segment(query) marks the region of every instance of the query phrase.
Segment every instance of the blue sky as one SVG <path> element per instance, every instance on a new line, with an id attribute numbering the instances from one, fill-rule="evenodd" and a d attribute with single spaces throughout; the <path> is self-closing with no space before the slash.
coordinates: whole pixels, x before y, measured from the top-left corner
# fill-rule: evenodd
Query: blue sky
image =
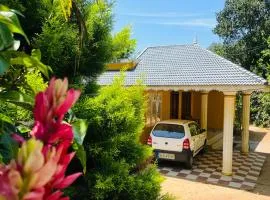
<path id="1" fill-rule="evenodd" d="M 137 51 L 141 51 L 148 46 L 152 46 L 174 44 L 191 44 L 197 34 L 198 42 L 201 46 L 206 48 L 213 42 L 219 42 L 220 40 L 212 31 L 212 30 L 216 23 L 215 14 L 224 7 L 225 0 L 116 0 L 114 8 L 115 17 L 114 15 L 115 24 L 114 31 L 119 31 L 124 25 L 131 25 L 133 29 L 133 37 L 137 39 L 138 44 L 137 47 Z"/>

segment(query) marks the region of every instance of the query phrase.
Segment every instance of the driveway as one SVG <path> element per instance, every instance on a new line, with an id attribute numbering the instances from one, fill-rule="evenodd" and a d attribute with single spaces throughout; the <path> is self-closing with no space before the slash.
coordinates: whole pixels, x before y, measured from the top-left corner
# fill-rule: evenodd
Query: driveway
<path id="1" fill-rule="evenodd" d="M 165 180 L 162 185 L 162 193 L 169 193 L 176 197 L 176 199 L 199 200 L 223 199 L 230 200 L 240 200 L 238 199 L 252 200 L 256 199 L 261 200 L 267 199 L 270 200 L 270 136 L 270 130 L 265 129 L 261 129 L 254 127 L 250 127 L 251 140 L 253 140 L 253 150 L 256 152 L 255 155 L 257 154 L 266 158 L 260 174 L 257 178 L 255 187 L 248 188 L 249 191 L 236 189 L 226 186 L 215 185 L 201 182 L 197 180 L 188 180 L 184 178 L 178 177 L 165 176 Z"/>

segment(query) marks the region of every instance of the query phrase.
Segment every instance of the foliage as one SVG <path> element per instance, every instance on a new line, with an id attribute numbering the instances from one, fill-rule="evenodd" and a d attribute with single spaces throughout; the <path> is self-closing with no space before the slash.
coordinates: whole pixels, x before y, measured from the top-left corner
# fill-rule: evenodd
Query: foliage
<path id="1" fill-rule="evenodd" d="M 242 126 L 242 111 L 243 107 L 242 102 L 242 95 L 241 93 L 237 93 L 236 96 L 236 107 L 235 111 L 234 128 L 234 133 L 239 134 L 241 134 Z"/>
<path id="2" fill-rule="evenodd" d="M 40 33 L 43 21 L 48 15 L 49 11 L 46 6 L 45 2 L 47 1 L 45 0 L 39 0 L 41 1 L 33 0 L 26 0 L 28 1 L 20 0 L 2 0 L 1 3 L 21 12 L 21 13 L 25 16 L 20 18 L 21 23 L 24 28 L 26 34 L 30 39 L 33 38 L 36 33 Z M 28 45 L 24 40 L 21 45 L 24 46 Z M 31 23 L 29 23 L 29 19 L 31 19 Z"/>
<path id="3" fill-rule="evenodd" d="M 47 83 L 45 83 L 40 72 L 37 70 L 35 70 L 31 72 L 28 72 L 25 76 L 26 83 L 31 89 L 34 93 L 34 94 L 38 94 L 37 93 L 45 90 L 47 86 Z"/>
<path id="4" fill-rule="evenodd" d="M 65 21 L 64 19 L 59 20 L 59 19 L 55 17 L 51 17 L 51 18 L 47 20 L 44 24 L 42 28 L 42 32 L 38 35 L 35 41 L 35 45 L 40 48 L 43 53 L 43 57 L 42 58 L 43 62 L 49 64 L 57 77 L 70 77 L 74 76 L 75 59 L 78 55 L 78 32 L 75 25 Z"/>
<path id="5" fill-rule="evenodd" d="M 226 53 L 224 47 L 224 45 L 220 43 L 213 43 L 208 47 L 208 51 L 209 49 L 212 53 L 213 52 L 218 55 L 224 57 L 226 57 Z"/>
<path id="6" fill-rule="evenodd" d="M 240 64 L 244 67 L 250 70 L 254 70 L 258 67 L 257 62 L 260 57 L 260 52 L 266 48 L 267 44 L 265 40 L 265 36 L 269 35 L 270 31 L 270 5 L 260 0 L 227 0 L 225 3 L 225 7 L 217 15 L 217 21 L 218 23 L 214 30 L 215 33 L 221 37 L 224 41 L 225 48 L 229 59 Z"/>
<path id="7" fill-rule="evenodd" d="M 10 58 L 6 55 L 5 54 L 10 51 L 15 50 L 17 50 L 19 45 L 18 46 L 19 42 L 20 41 L 14 40 L 13 35 L 15 33 L 20 34 L 26 38 L 27 40 L 27 38 L 24 32 L 21 27 L 15 11 L 11 10 L 7 7 L 6 7 L 1 4 L 0 5 L 0 75 L 2 75 L 7 69 L 10 65 Z"/>
<path id="8" fill-rule="evenodd" d="M 258 92 L 253 94 L 251 100 L 252 105 L 251 106 L 251 119 L 256 125 L 265 127 L 269 127 L 270 125 L 270 94 L 268 93 L 260 93 Z"/>
<path id="9" fill-rule="evenodd" d="M 87 199 L 157 199 L 159 195 L 161 178 L 154 166 L 148 163 L 149 158 L 152 154 L 151 148 L 140 143 L 139 139 L 144 125 L 145 99 L 143 95 L 144 87 L 139 84 L 128 88 L 123 86 L 124 78 L 123 76 L 116 78 L 111 86 L 101 88 L 99 95 L 94 98 L 86 97 L 73 109 L 77 117 L 85 119 L 89 122 L 89 127 L 83 143 L 86 151 L 87 161 L 87 172 L 85 176 L 85 181 L 88 187 L 88 195 L 80 198 Z M 74 197 L 75 198 L 82 194 L 78 191 Z M 86 184 L 83 184 L 77 187 L 81 188 Z"/>
<path id="10" fill-rule="evenodd" d="M 74 152 L 68 153 L 68 150 L 71 145 L 73 138 L 73 134 L 72 127 L 68 124 L 63 122 L 64 115 L 77 100 L 81 92 L 72 89 L 68 90 L 67 80 L 52 79 L 47 89 L 43 92 L 39 92 L 36 96 L 34 111 L 35 125 L 31 132 L 32 138 L 25 142 L 21 136 L 14 134 L 13 139 L 22 144 L 17 153 L 12 154 L 13 158 L 7 165 L 0 163 L 0 198 L 4 200 L 7 199 L 11 200 L 24 199 L 51 199 L 58 200 L 63 199 L 61 190 L 67 187 L 82 174 L 78 173 L 66 176 L 66 169 L 74 155 Z M 0 144 L 10 145 L 10 139 L 3 141 L 4 136 L 11 133 L 6 132 L 0 136 Z M 1 153 L 1 159 L 7 156 Z M 0 148 L 0 152 L 3 153 L 2 148 Z M 70 199 L 66 197 L 64 199 Z"/>
<path id="11" fill-rule="evenodd" d="M 129 58 L 132 53 L 134 52 L 136 45 L 136 40 L 134 39 L 130 39 L 131 37 L 131 28 L 130 26 L 126 26 L 119 32 L 114 35 L 112 43 L 113 49 L 113 56 L 112 54 L 113 60 L 116 60 L 120 58 Z"/>
<path id="12" fill-rule="evenodd" d="M 225 7 L 217 15 L 217 25 L 213 31 L 224 40 L 223 44 L 215 44 L 211 46 L 211 50 L 224 57 L 234 62 L 264 78 L 269 80 L 269 75 L 270 71 L 269 64 L 269 48 L 270 20 L 270 4 L 265 1 L 257 0 L 251 0 L 247 1 L 243 0 L 227 0 L 225 3 Z M 263 94 L 256 93 L 252 95 L 251 102 L 251 121 L 258 125 L 270 126 L 268 119 L 269 119 L 269 99 L 267 94 L 263 95 Z M 239 119 L 241 108 L 240 102 L 237 100 L 237 108 L 236 119 Z M 236 128 L 240 126 L 240 120 L 236 124 Z"/>
<path id="13" fill-rule="evenodd" d="M 18 19 L 16 15 L 17 11 L 12 10 L 7 7 L 0 5 L 0 63 L 1 61 L 0 70 L 0 79 L 1 83 L 0 88 L 0 112 L 1 116 L 0 121 L 1 126 L 0 131 L 2 133 L 4 129 L 2 124 L 5 124 L 4 118 L 8 118 L 17 126 L 17 120 L 21 121 L 30 120 L 31 116 L 30 112 L 27 110 L 32 110 L 34 94 L 44 86 L 43 79 L 40 74 L 38 76 L 39 71 L 48 77 L 49 68 L 40 62 L 41 55 L 39 50 L 33 50 L 31 56 L 21 51 L 16 51 L 20 45 L 20 41 L 15 39 L 15 34 L 21 34 L 28 41 L 27 37 L 21 27 Z M 37 80 L 30 80 L 33 78 Z M 42 87 L 39 89 L 36 87 Z"/>
<path id="14" fill-rule="evenodd" d="M 86 1 L 84 0 L 77 4 L 85 21 L 85 28 L 87 33 L 82 46 L 80 27 L 75 19 L 76 11 L 72 9 L 70 19 L 67 23 L 63 15 L 59 15 L 59 9 L 53 9 L 50 15 L 43 24 L 42 31 L 35 39 L 35 46 L 40 49 L 45 55 L 42 59 L 43 62 L 53 67 L 54 72 L 57 76 L 62 77 L 67 76 L 73 83 L 81 79 L 76 77 L 83 77 L 87 76 L 90 80 L 90 82 L 94 82 L 97 76 L 105 70 L 105 63 L 122 58 L 127 58 L 134 51 L 136 44 L 135 40 L 130 38 L 131 34 L 131 30 L 130 27 L 125 27 L 118 33 L 113 36 L 112 33 L 113 21 L 112 4 L 105 0 L 93 1 Z M 52 41 L 49 43 L 46 41 Z"/>

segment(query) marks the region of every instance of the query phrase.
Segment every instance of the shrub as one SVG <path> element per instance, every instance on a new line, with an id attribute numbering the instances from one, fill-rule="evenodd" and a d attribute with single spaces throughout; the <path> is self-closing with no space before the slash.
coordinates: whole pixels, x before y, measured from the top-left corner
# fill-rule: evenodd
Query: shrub
<path id="1" fill-rule="evenodd" d="M 262 93 L 256 92 L 258 93 L 253 93 L 251 97 L 251 121 L 255 123 L 257 126 L 270 127 L 270 94 L 268 93 Z"/>
<path id="2" fill-rule="evenodd" d="M 122 75 L 115 79 L 112 85 L 101 88 L 99 95 L 93 99 L 88 97 L 83 100 L 75 107 L 74 111 L 77 117 L 87 119 L 89 123 L 87 134 L 84 141 L 84 146 L 87 156 L 87 171 L 85 179 L 87 184 L 89 193 L 84 199 L 157 199 L 159 196 L 161 178 L 154 165 L 150 164 L 145 164 L 152 154 L 151 148 L 140 143 L 139 139 L 144 125 L 145 99 L 143 93 L 145 88 L 139 84 L 127 88 L 123 86 L 124 76 Z"/>

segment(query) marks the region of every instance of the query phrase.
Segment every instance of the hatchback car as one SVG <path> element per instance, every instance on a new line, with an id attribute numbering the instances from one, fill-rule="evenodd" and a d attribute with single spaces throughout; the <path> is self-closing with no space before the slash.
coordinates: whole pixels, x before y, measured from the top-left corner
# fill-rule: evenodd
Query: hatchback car
<path id="1" fill-rule="evenodd" d="M 187 168 L 192 168 L 193 161 L 193 157 L 198 154 L 202 150 L 203 150 L 206 145 L 207 137 L 205 129 L 200 129 L 199 125 L 195 121 L 185 120 L 167 120 L 165 121 L 161 121 L 156 124 L 153 128 L 148 139 L 147 143 L 153 147 L 155 154 L 157 160 L 169 160 L 183 162 L 185 163 Z"/>

